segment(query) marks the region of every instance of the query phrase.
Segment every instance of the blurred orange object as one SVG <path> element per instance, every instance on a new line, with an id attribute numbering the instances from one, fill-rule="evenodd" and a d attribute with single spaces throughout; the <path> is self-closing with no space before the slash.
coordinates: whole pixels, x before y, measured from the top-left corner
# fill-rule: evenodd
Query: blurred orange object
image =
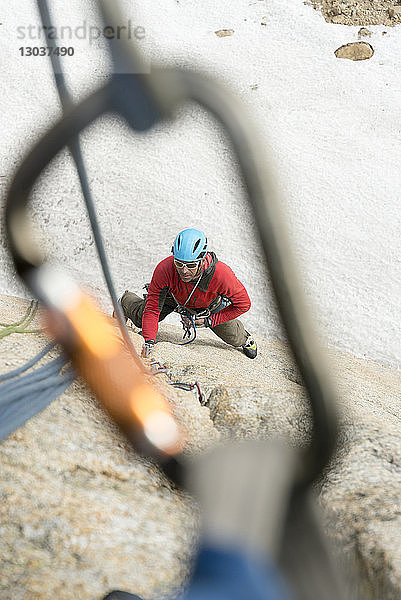
<path id="1" fill-rule="evenodd" d="M 139 355 L 133 356 L 134 350 L 128 350 L 105 315 L 98 309 L 94 301 L 85 293 L 81 291 L 68 300 L 61 311 L 54 308 L 46 308 L 45 315 L 46 327 L 53 337 L 64 346 L 77 370 L 105 409 L 121 428 L 138 449 L 162 459 L 164 454 L 167 458 L 181 452 L 185 442 L 184 437 L 172 415 L 168 402 L 150 382 L 140 364 Z"/>

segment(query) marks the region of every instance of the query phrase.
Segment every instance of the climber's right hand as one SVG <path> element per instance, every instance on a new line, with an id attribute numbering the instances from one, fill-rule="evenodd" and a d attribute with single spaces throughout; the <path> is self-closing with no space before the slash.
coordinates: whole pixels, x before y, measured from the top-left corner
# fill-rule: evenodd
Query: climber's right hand
<path id="1" fill-rule="evenodd" d="M 151 353 L 155 342 L 154 340 L 145 340 L 144 344 L 142 348 L 141 355 L 142 358 L 150 358 Z"/>

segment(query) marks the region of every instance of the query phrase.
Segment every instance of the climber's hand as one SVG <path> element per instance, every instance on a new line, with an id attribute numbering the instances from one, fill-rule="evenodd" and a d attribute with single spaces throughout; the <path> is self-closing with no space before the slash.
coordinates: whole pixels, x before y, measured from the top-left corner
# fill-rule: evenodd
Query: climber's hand
<path id="1" fill-rule="evenodd" d="M 209 317 L 204 317 L 206 318 L 200 318 L 195 320 L 195 325 L 198 327 L 211 327 L 211 322 Z"/>
<path id="2" fill-rule="evenodd" d="M 145 340 L 144 344 L 142 348 L 141 355 L 142 358 L 150 358 L 151 353 L 155 342 L 154 340 Z"/>

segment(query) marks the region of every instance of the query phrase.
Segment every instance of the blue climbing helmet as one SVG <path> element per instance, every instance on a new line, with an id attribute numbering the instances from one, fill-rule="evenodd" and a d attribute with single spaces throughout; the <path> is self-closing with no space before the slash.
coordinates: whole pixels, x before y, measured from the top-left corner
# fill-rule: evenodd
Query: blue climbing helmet
<path id="1" fill-rule="evenodd" d="M 187 262 L 200 260 L 205 256 L 207 249 L 207 239 L 204 233 L 198 229 L 191 228 L 181 231 L 175 238 L 172 248 L 173 257 L 178 260 Z"/>

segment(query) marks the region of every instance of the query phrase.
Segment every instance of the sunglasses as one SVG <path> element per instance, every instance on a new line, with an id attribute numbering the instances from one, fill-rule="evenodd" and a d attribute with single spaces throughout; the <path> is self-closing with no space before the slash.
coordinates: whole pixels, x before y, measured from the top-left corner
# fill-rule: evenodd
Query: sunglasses
<path id="1" fill-rule="evenodd" d="M 178 260 L 174 259 L 175 266 L 180 269 L 182 269 L 185 265 L 189 270 L 193 270 L 199 266 L 200 261 L 192 262 L 185 263 Z"/>

